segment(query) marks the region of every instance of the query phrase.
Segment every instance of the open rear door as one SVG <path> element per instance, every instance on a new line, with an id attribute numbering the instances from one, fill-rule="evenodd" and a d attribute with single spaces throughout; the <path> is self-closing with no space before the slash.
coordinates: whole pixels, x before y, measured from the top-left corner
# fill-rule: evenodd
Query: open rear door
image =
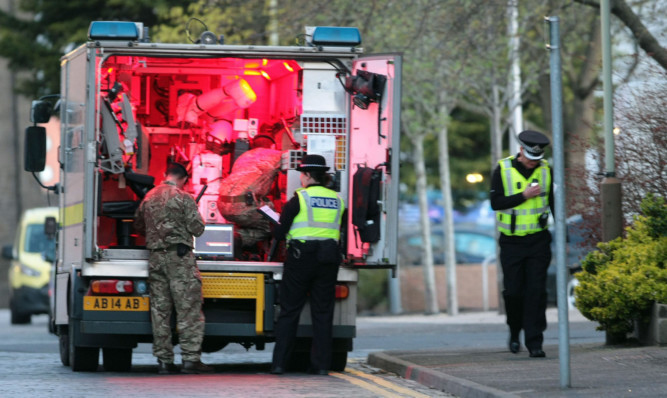
<path id="1" fill-rule="evenodd" d="M 397 54 L 383 54 L 358 58 L 354 63 L 352 75 L 369 78 L 368 72 L 375 75 L 375 87 L 382 86 L 381 95 L 367 104 L 366 110 L 363 101 L 350 101 L 350 133 L 349 152 L 350 178 L 349 183 L 350 201 L 347 205 L 350 213 L 348 228 L 348 252 L 355 260 L 355 265 L 365 264 L 370 265 L 396 265 L 397 249 L 399 166 L 400 119 L 401 80 L 402 58 Z M 373 225 L 379 219 L 379 229 L 373 238 L 362 239 L 357 226 L 353 224 L 356 211 L 357 219 L 360 212 L 355 203 L 360 203 L 359 192 L 363 191 L 357 181 L 356 188 L 354 174 L 362 167 L 374 169 L 380 172 L 375 174 L 380 180 L 378 198 L 379 218 L 367 221 Z"/>

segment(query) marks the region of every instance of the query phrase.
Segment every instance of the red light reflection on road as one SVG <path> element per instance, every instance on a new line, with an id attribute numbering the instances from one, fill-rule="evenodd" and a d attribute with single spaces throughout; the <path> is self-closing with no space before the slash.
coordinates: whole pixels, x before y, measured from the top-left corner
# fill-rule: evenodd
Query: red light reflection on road
<path id="1" fill-rule="evenodd" d="M 134 391 L 137 393 L 143 391 L 154 391 L 163 390 L 168 386 L 169 396 L 175 393 L 187 395 L 188 391 L 193 392 L 192 390 L 199 392 L 206 390 L 207 386 L 218 389 L 224 385 L 224 388 L 231 387 L 242 387 L 257 386 L 271 379 L 276 379 L 280 376 L 265 374 L 257 374 L 247 375 L 235 373 L 223 373 L 215 374 L 197 375 L 180 374 L 164 375 L 159 375 L 124 377 L 105 377 L 105 383 L 120 387 L 124 391 Z"/>

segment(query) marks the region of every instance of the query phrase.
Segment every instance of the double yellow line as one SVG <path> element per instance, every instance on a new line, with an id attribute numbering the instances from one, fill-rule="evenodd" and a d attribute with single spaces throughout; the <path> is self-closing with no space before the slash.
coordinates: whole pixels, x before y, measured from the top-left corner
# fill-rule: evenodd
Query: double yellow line
<path id="1" fill-rule="evenodd" d="M 346 374 L 335 372 L 330 372 L 330 375 L 347 381 L 359 387 L 372 392 L 378 396 L 393 398 L 399 396 L 404 396 L 418 398 L 430 398 L 428 396 L 397 385 L 382 378 L 352 369 L 348 367 L 345 370 Z M 369 381 L 362 380 L 362 378 L 369 380 Z"/>

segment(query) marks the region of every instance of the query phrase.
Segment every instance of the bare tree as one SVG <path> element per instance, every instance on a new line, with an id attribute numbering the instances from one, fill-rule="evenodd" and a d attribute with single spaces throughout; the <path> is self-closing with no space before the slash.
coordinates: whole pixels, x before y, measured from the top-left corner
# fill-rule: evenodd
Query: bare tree
<path id="1" fill-rule="evenodd" d="M 610 0 L 611 12 L 614 15 L 630 30 L 637 41 L 640 47 L 664 69 L 667 70 L 667 49 L 658 42 L 658 41 L 627 2 L 623 0 Z M 599 9 L 600 5 L 600 1 L 588 0 L 575 0 L 576 2 Z"/>
<path id="2" fill-rule="evenodd" d="M 649 192 L 663 196 L 667 196 L 667 115 L 664 111 L 667 107 L 667 99 L 665 95 L 667 88 L 666 80 L 667 75 L 664 71 L 658 72 L 654 68 L 651 72 L 651 80 L 639 84 L 627 86 L 616 95 L 617 131 L 615 156 L 619 178 L 622 180 L 623 194 L 622 200 L 624 212 L 628 218 L 640 213 L 640 204 Z"/>
<path id="3" fill-rule="evenodd" d="M 617 121 L 618 133 L 615 137 L 615 157 L 617 176 L 622 182 L 622 206 L 625 215 L 624 226 L 630 225 L 633 216 L 640 213 L 640 204 L 649 192 L 667 196 L 667 116 L 664 111 L 667 103 L 664 93 L 667 88 L 665 83 L 666 73 L 655 66 L 649 73 L 649 80 L 636 84 L 629 84 L 616 93 L 615 113 Z M 602 178 L 593 168 L 569 171 L 578 174 L 579 179 L 588 183 L 578 186 L 567 186 L 567 206 L 585 209 L 580 213 L 583 218 L 582 229 L 585 233 L 583 247 L 593 247 L 602 240 L 601 229 L 601 203 L 598 179 Z M 593 145 L 589 142 L 574 137 L 573 142 L 588 151 L 594 163 L 603 151 L 600 145 Z"/>
<path id="4" fill-rule="evenodd" d="M 509 129 L 510 93 L 506 90 L 509 74 L 505 11 L 506 3 L 418 0 L 406 6 L 394 1 L 385 2 L 371 1 L 361 10 L 353 0 L 334 0 L 335 7 L 328 1 L 290 1 L 302 4 L 300 17 L 311 25 L 327 18 L 334 23 L 361 26 L 367 51 L 402 51 L 405 55 L 404 69 L 403 132 L 412 141 L 412 160 L 417 170 L 417 189 L 423 214 L 427 214 L 426 193 L 426 172 L 421 158 L 424 149 L 416 149 L 429 134 L 440 133 L 440 140 L 446 140 L 447 110 L 461 107 L 491 119 L 494 166 L 500 155 L 502 134 Z M 561 26 L 565 91 L 572 96 L 565 104 L 565 122 L 568 176 L 568 184 L 579 187 L 586 182 L 585 177 L 574 172 L 586 168 L 584 149 L 596 144 L 596 114 L 598 107 L 593 94 L 599 85 L 600 51 L 599 17 L 595 9 L 563 0 L 545 2 L 528 0 L 520 2 L 521 61 L 524 104 L 539 104 L 544 117 L 542 121 L 534 119 L 526 121 L 529 127 L 550 130 L 550 95 L 543 15 L 567 15 Z M 422 221 L 427 301 L 432 303 L 438 293 L 430 291 L 431 281 L 430 225 L 426 216 Z M 445 191 L 448 156 L 445 149 L 441 149 L 440 158 L 441 188 Z M 427 303 L 427 312 L 437 312 L 437 307 Z M 573 137 L 587 144 L 579 145 Z"/>
<path id="5" fill-rule="evenodd" d="M 423 141 L 424 135 L 419 132 L 416 132 L 411 135 L 411 141 L 413 145 L 413 153 L 415 162 L 416 180 L 420 211 L 420 221 L 424 246 L 423 264 L 425 305 L 425 314 L 435 314 L 439 312 L 439 307 L 437 297 L 437 288 L 435 282 L 435 276 L 431 238 L 431 228 L 428 213 L 428 207 L 426 193 L 426 176 L 424 164 Z M 415 131 L 409 130 L 404 128 L 404 131 Z"/>

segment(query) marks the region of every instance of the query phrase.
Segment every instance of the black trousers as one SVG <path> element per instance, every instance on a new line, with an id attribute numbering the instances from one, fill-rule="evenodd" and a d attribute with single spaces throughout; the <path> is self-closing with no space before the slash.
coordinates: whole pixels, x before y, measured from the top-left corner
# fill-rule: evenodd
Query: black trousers
<path id="1" fill-rule="evenodd" d="M 530 350 L 542 348 L 543 338 L 543 333 L 546 328 L 546 288 L 547 270 L 551 260 L 550 239 L 546 238 L 529 244 L 500 242 L 500 259 L 503 271 L 504 297 L 507 321 L 512 337 L 518 339 L 519 333 L 523 328 L 525 346 Z"/>
<path id="2" fill-rule="evenodd" d="M 288 250 L 280 288 L 280 312 L 276 327 L 276 341 L 273 353 L 273 367 L 281 367 L 285 369 L 288 360 L 294 347 L 301 311 L 309 298 L 313 331 L 313 336 L 310 357 L 310 368 L 314 370 L 328 370 L 331 364 L 332 340 L 332 328 L 335 298 L 335 286 L 340 262 L 336 256 L 330 256 L 324 261 L 318 261 L 318 250 L 304 245 L 297 247 L 291 244 Z M 308 242 L 317 247 L 317 242 Z"/>

